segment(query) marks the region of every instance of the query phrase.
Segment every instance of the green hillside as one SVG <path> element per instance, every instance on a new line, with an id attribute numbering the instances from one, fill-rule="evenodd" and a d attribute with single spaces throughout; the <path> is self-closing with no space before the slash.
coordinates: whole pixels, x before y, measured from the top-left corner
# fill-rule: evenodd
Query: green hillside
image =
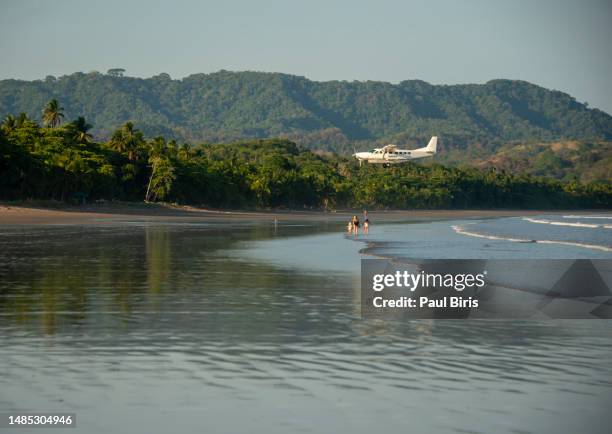
<path id="1" fill-rule="evenodd" d="M 415 80 L 394 84 L 373 81 L 357 82 L 336 81 L 316 82 L 302 77 L 276 73 L 240 72 L 221 71 L 213 74 L 195 74 L 180 80 L 173 80 L 166 74 L 144 79 L 96 73 L 76 73 L 58 78 L 51 77 L 38 81 L 0 80 L 0 116 L 25 111 L 33 120 L 41 120 L 41 108 L 54 97 L 62 103 L 68 120 L 83 115 L 92 125 L 95 139 L 106 140 L 113 130 L 128 120 L 134 121 L 148 136 L 161 135 L 190 143 L 211 142 L 228 142 L 247 138 L 285 137 L 310 148 L 346 152 L 376 143 L 417 144 L 435 134 L 441 137 L 442 154 L 457 149 L 482 149 L 488 154 L 501 145 L 518 141 L 546 141 L 566 139 L 612 139 L 612 117 L 600 110 L 590 109 L 565 93 L 550 90 L 522 81 L 494 80 L 482 85 L 434 85 Z"/>
<path id="2" fill-rule="evenodd" d="M 559 141 L 561 142 L 519 144 L 503 146 L 489 156 L 481 158 L 476 157 L 470 162 L 464 161 L 464 164 L 484 168 L 495 168 L 515 173 L 523 173 L 535 176 L 546 176 L 568 181 L 577 179 L 583 182 L 600 181 L 612 182 L 612 142 L 570 141 Z M 454 159 L 449 155 L 450 160 Z"/>

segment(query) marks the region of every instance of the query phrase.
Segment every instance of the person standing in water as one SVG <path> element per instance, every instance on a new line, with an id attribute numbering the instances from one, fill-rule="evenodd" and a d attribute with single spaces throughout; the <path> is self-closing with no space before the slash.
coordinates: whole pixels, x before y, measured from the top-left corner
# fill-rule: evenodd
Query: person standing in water
<path id="1" fill-rule="evenodd" d="M 363 224 L 363 232 L 364 234 L 368 234 L 369 232 L 369 220 L 370 219 L 366 218 Z"/>
<path id="2" fill-rule="evenodd" d="M 355 215 L 354 215 L 352 220 L 353 224 L 353 231 L 355 235 L 357 235 L 359 231 L 359 225 L 360 223 L 358 217 Z"/>

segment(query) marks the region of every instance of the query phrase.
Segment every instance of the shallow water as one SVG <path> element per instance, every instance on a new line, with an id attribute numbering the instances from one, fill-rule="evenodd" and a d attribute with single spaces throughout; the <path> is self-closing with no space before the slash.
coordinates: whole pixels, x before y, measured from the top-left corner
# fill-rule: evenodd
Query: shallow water
<path id="1" fill-rule="evenodd" d="M 503 240 L 510 240 L 533 241 L 541 243 L 575 247 L 612 253 L 612 215 L 603 215 L 581 216 L 572 215 L 560 216 L 544 216 L 533 217 L 516 217 L 476 221 L 461 225 L 456 225 L 454 229 L 460 228 L 472 234 Z"/>
<path id="2" fill-rule="evenodd" d="M 337 224 L 255 225 L 146 224 L 129 222 L 113 226 L 5 227 L 0 230 L 0 407 L 1 411 L 77 412 L 77 432 L 224 432 L 284 433 L 289 432 L 531 432 L 544 433 L 609 432 L 612 397 L 612 324 L 608 321 L 412 321 L 407 323 L 364 321 L 359 316 L 358 251 L 365 245 L 346 238 Z M 447 256 L 464 249 L 477 255 L 495 251 L 502 256 L 530 246 L 485 241 L 455 234 L 449 222 L 439 222 L 427 247 L 426 227 L 415 225 L 374 226 L 369 238 L 387 241 L 369 248 L 395 249 L 408 255 L 407 246 L 391 245 L 399 234 L 406 234 L 408 245 L 424 253 Z"/>

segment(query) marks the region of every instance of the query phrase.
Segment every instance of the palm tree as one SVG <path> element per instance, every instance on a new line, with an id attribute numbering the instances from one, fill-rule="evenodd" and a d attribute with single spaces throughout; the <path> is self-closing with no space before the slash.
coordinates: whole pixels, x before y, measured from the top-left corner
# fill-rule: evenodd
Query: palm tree
<path id="1" fill-rule="evenodd" d="M 7 115 L 2 124 L 2 130 L 7 134 L 13 131 L 17 126 L 17 119 L 12 115 Z"/>
<path id="2" fill-rule="evenodd" d="M 127 152 L 128 160 L 135 162 L 138 148 L 144 141 L 142 133 L 139 130 L 135 129 L 132 122 L 126 122 L 120 129 L 115 131 L 109 143 L 110 147 L 119 153 L 123 153 Z"/>
<path id="3" fill-rule="evenodd" d="M 189 144 L 182 144 L 178 152 L 178 158 L 185 161 L 189 159 L 190 155 L 191 147 Z"/>
<path id="4" fill-rule="evenodd" d="M 25 112 L 21 112 L 16 119 L 16 127 L 20 128 L 26 126 L 26 124 L 33 122 L 29 119 L 29 118 L 27 114 Z"/>
<path id="5" fill-rule="evenodd" d="M 82 143 L 86 143 L 92 140 L 92 135 L 88 132 L 93 126 L 87 122 L 84 117 L 80 116 L 70 124 L 70 128 L 74 133 L 74 138 L 77 142 Z"/>
<path id="6" fill-rule="evenodd" d="M 53 99 L 48 102 L 43 111 L 43 122 L 44 124 L 53 128 L 60 124 L 64 116 L 63 112 L 64 108 L 59 106 L 57 99 Z"/>
<path id="7" fill-rule="evenodd" d="M 156 201 L 158 198 L 163 200 L 171 191 L 173 183 L 176 178 L 175 169 L 170 160 L 166 157 L 160 154 L 156 155 L 152 155 L 149 159 L 149 163 L 151 164 L 151 172 L 145 196 L 145 202 Z M 161 144 L 160 140 L 157 144 Z"/>
<path id="8" fill-rule="evenodd" d="M 164 156 L 167 150 L 167 146 L 166 142 L 164 138 L 159 136 L 149 141 L 149 156 L 154 157 L 160 156 Z"/>

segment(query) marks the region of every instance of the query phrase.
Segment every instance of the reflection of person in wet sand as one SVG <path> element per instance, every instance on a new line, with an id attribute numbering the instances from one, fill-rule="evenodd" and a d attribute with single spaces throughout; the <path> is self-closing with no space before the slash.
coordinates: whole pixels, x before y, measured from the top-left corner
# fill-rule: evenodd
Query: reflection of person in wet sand
<path id="1" fill-rule="evenodd" d="M 350 221 L 349 222 L 347 226 L 347 231 L 349 234 L 352 233 L 353 229 L 353 222 L 352 220 Z"/>

